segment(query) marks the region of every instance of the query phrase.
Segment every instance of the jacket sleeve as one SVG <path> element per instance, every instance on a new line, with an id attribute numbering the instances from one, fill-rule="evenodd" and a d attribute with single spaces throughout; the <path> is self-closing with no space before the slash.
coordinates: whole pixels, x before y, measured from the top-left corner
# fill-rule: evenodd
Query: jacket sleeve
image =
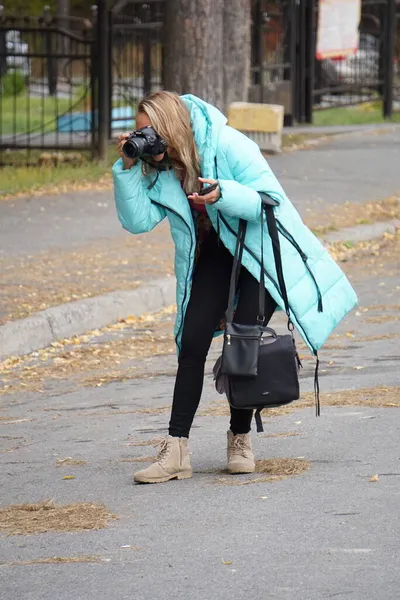
<path id="1" fill-rule="evenodd" d="M 141 166 L 139 162 L 130 169 L 124 170 L 122 158 L 114 164 L 112 171 L 114 183 L 114 193 L 117 212 L 119 220 L 123 228 L 134 234 L 144 233 L 153 229 L 157 224 L 163 220 L 166 214 L 164 209 L 152 203 L 148 195 L 146 187 L 147 179 L 142 173 Z"/>
<path id="2" fill-rule="evenodd" d="M 226 161 L 233 176 L 232 180 L 219 180 L 221 191 L 221 198 L 214 204 L 217 209 L 232 217 L 240 218 L 250 221 L 260 221 L 261 205 L 261 200 L 258 192 L 264 192 L 274 198 L 280 204 L 285 196 L 283 190 L 265 159 L 257 146 L 252 140 L 236 131 L 235 143 L 231 143 L 226 152 Z"/>

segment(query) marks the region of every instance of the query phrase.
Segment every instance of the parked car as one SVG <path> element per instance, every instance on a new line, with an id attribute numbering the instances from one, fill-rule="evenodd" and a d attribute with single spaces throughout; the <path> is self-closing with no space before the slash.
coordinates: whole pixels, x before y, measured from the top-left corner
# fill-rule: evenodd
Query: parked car
<path id="1" fill-rule="evenodd" d="M 22 41 L 20 37 L 20 31 L 16 30 L 8 30 L 5 36 L 6 40 L 6 54 L 7 52 L 6 63 L 8 72 L 16 70 L 20 71 L 24 76 L 28 76 L 30 72 L 30 67 L 28 55 L 28 44 Z"/>
<path id="2" fill-rule="evenodd" d="M 359 49 L 354 54 L 341 58 L 333 59 L 333 61 L 340 83 L 346 83 L 350 84 L 359 83 L 363 83 L 367 84 L 376 82 L 379 75 L 379 39 L 371 34 L 360 33 Z"/>

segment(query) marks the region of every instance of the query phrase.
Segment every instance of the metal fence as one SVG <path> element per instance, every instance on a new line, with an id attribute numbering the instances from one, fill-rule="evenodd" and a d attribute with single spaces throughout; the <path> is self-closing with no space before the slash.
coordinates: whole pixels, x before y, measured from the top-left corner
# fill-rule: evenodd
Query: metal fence
<path id="1" fill-rule="evenodd" d="M 382 102 L 384 116 L 391 116 L 393 108 L 393 103 L 400 100 L 400 0 L 362 0 L 362 12 L 360 24 L 360 42 L 358 51 L 353 55 L 334 60 L 330 59 L 320 60 L 316 59 L 316 43 L 319 0 L 292 1 L 288 0 L 253 0 L 252 85 L 249 96 L 257 101 L 278 102 L 284 105 L 287 121 L 311 122 L 313 111 L 334 107 L 354 105 L 369 101 Z"/>
<path id="2" fill-rule="evenodd" d="M 56 150 L 76 150 L 93 152 L 97 145 L 95 51 L 95 38 L 93 34 L 93 22 L 87 19 L 58 17 L 46 12 L 39 18 L 8 15 L 0 11 L 0 165 L 12 162 L 37 162 L 41 152 Z"/>
<path id="3" fill-rule="evenodd" d="M 251 82 L 249 92 L 249 100 L 253 102 L 269 102 L 284 105 L 287 117 L 293 114 L 295 85 L 296 39 L 296 0 L 253 0 L 252 5 L 252 11 Z"/>
<path id="4" fill-rule="evenodd" d="M 319 109 L 337 106 L 348 106 L 370 101 L 384 101 L 384 111 L 386 115 L 391 112 L 392 92 L 397 74 L 398 58 L 395 51 L 396 21 L 394 0 L 363 0 L 360 27 L 359 47 L 356 53 L 352 55 L 335 59 L 316 60 L 315 69 L 315 83 L 313 93 L 313 105 Z M 318 7 L 315 6 L 315 22 L 317 22 Z"/>
<path id="5" fill-rule="evenodd" d="M 98 0 L 98 8 L 88 9 L 88 18 L 60 17 L 46 12 L 37 18 L 6 14 L 0 7 L 0 164 L 15 162 L 37 163 L 47 152 L 70 150 L 89 155 L 106 156 L 108 140 L 119 130 L 130 130 L 134 125 L 134 110 L 140 97 L 163 86 L 163 27 L 167 0 L 118 0 L 109 11 L 105 0 Z M 389 116 L 400 100 L 400 0 L 363 0 L 360 28 L 360 48 L 356 54 L 339 60 L 316 60 L 315 55 L 318 0 L 252 0 L 251 70 L 249 101 L 284 104 L 286 123 L 312 121 L 313 110 L 356 104 L 367 101 L 383 101 L 384 116 Z"/>
<path id="6" fill-rule="evenodd" d="M 166 0 L 152 0 L 145 2 L 141 0 L 121 0 L 113 7 L 110 13 L 110 103 L 111 110 L 110 132 L 123 128 L 127 129 L 132 126 L 133 112 L 140 98 L 152 92 L 162 88 L 162 33 Z"/>

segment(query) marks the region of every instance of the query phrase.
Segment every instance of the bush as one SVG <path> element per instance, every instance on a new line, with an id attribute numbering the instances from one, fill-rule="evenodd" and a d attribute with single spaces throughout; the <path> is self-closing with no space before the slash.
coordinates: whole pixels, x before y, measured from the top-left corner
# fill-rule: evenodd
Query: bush
<path id="1" fill-rule="evenodd" d="M 1 94 L 5 97 L 18 96 L 24 91 L 26 86 L 25 81 L 25 77 L 23 73 L 18 70 L 6 73 L 1 79 L 0 82 L 0 86 Z"/>

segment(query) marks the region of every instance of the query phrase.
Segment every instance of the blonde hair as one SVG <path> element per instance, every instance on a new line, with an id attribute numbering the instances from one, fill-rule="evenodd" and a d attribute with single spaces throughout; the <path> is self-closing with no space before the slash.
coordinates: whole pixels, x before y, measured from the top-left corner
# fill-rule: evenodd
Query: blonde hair
<path id="1" fill-rule="evenodd" d="M 155 131 L 167 142 L 168 146 L 175 149 L 185 170 L 183 187 L 186 193 L 200 190 L 200 184 L 198 180 L 200 173 L 200 161 L 190 121 L 189 111 L 177 93 L 165 91 L 158 91 L 146 97 L 140 101 L 137 111 L 148 116 Z M 172 165 L 180 179 L 179 171 L 183 168 L 171 158 Z M 148 173 L 150 168 L 148 164 L 144 163 L 144 172 Z"/>

